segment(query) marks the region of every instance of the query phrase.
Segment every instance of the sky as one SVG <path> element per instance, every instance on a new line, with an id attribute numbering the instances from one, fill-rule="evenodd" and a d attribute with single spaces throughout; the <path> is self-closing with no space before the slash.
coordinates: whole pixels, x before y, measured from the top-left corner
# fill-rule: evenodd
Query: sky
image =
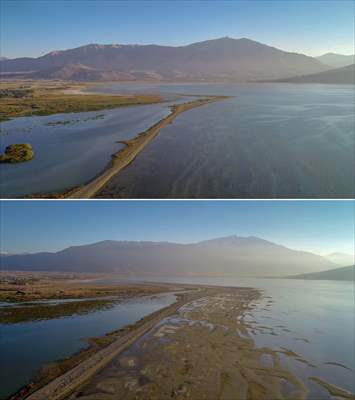
<path id="1" fill-rule="evenodd" d="M 52 51 L 72 48 L 91 43 L 147 44 L 152 43 L 166 45 L 183 45 L 198 41 L 227 36 L 235 38 L 245 37 L 289 51 L 294 51 L 314 56 L 329 52 L 348 54 L 354 54 L 354 0 L 348 0 L 278 0 L 270 1 L 264 0 L 226 1 L 206 0 L 196 1 L 192 0 L 128 1 L 102 0 L 0 0 L 0 34 L 1 56 L 12 58 L 25 56 L 36 57 Z"/>
<path id="2" fill-rule="evenodd" d="M 19 201 L 0 201 L 0 247 L 2 252 L 16 253 L 60 250 L 69 246 L 91 243 L 103 240 L 133 240 L 166 241 L 182 243 L 190 243 L 213 238 L 233 235 L 244 236 L 256 236 L 296 249 L 310 251 L 324 255 L 337 251 L 352 254 L 354 247 L 354 201 L 171 201 L 50 201 Z"/>

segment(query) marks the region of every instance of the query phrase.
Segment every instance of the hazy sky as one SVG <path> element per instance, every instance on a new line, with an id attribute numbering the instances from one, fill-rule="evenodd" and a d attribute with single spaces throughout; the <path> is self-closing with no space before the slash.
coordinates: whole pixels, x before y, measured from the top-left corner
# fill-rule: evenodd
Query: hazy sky
<path id="1" fill-rule="evenodd" d="M 1 252 L 32 252 L 46 250 L 57 250 L 73 245 L 85 244 L 107 239 L 118 240 L 136 240 L 169 241 L 185 243 L 229 235 L 256 236 L 294 248 L 325 254 L 335 251 L 353 253 L 354 241 L 354 210 L 355 202 L 351 201 L 64 201 L 1 201 L 0 206 L 0 235 Z"/>
<path id="2" fill-rule="evenodd" d="M 139 1 L 89 0 L 0 0 L 1 8 L 1 55 L 12 58 L 22 56 L 38 56 L 54 50 L 71 48 L 90 43 L 135 43 L 142 44 L 153 43 L 169 45 L 181 45 L 212 38 L 227 36 L 238 38 L 246 37 L 290 51 L 301 52 L 310 55 L 319 55 L 328 51 L 349 54 L 354 53 L 354 2 L 350 0 L 323 1 L 319 0 L 284 0 L 212 1 L 187 1 L 169 0 L 153 1 L 147 0 Z"/>

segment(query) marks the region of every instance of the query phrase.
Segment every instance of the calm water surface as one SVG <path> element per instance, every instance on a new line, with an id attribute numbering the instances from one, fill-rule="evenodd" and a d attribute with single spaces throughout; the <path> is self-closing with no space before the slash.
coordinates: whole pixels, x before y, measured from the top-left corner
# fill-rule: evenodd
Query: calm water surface
<path id="1" fill-rule="evenodd" d="M 133 106 L 95 112 L 60 114 L 49 116 L 24 117 L 1 123 L 0 142 L 0 152 L 3 152 L 6 146 L 13 143 L 30 143 L 34 150 L 35 156 L 31 161 L 13 165 L 9 164 L 0 164 L 0 194 L 2 198 L 21 196 L 28 194 L 61 191 L 86 182 L 101 172 L 109 163 L 111 155 L 125 146 L 116 142 L 120 140 L 129 140 L 169 114 L 170 110 L 167 104 L 153 104 L 155 105 Z"/>
<path id="2" fill-rule="evenodd" d="M 230 99 L 191 110 L 179 116 L 174 123 L 163 129 L 157 138 L 129 167 L 113 180 L 99 196 L 133 198 L 232 198 L 245 197 L 262 198 L 285 197 L 342 197 L 354 197 L 354 87 L 350 85 L 326 85 L 258 84 L 236 85 L 200 84 L 182 85 L 150 85 L 150 91 L 207 94 L 230 95 Z M 118 85 L 110 89 L 120 91 L 128 89 L 128 85 Z M 147 85 L 137 86 L 136 90 L 147 90 Z"/>
<path id="3" fill-rule="evenodd" d="M 15 165 L 0 165 L 0 193 L 3 198 L 43 192 L 61 191 L 86 182 L 102 171 L 110 160 L 110 155 L 123 147 L 116 141 L 132 138 L 166 116 L 172 103 L 191 101 L 195 98 L 186 95 L 229 95 L 230 99 L 196 108 L 180 115 L 172 124 L 163 129 L 159 135 L 130 166 L 112 180 L 98 197 L 150 198 L 223 198 L 254 197 L 258 198 L 289 197 L 354 197 L 354 91 L 352 85 L 320 85 L 264 84 L 228 85 L 212 84 L 167 84 L 161 85 L 143 84 L 112 84 L 96 91 L 162 93 L 168 101 L 163 104 L 127 107 L 106 111 L 20 118 L 2 123 L 0 137 L 0 152 L 10 143 L 30 142 L 33 146 L 36 157 L 29 162 Z M 64 124 L 54 124 L 60 121 L 70 121 Z"/>
<path id="4" fill-rule="evenodd" d="M 43 365 L 67 357 L 89 345 L 85 340 L 91 337 L 100 336 L 137 321 L 147 315 L 174 302 L 176 296 L 172 293 L 128 300 L 116 305 L 112 308 L 87 314 L 49 320 L 12 324 L 0 324 L 0 399 L 5 399 L 33 379 Z"/>

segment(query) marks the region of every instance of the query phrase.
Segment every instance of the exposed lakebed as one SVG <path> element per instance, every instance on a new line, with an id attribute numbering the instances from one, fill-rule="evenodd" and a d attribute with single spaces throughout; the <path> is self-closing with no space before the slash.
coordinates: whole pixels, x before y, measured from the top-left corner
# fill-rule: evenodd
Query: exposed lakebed
<path id="1" fill-rule="evenodd" d="M 354 302 L 355 288 L 353 282 L 319 281 L 311 281 L 280 279 L 230 278 L 206 278 L 200 277 L 178 278 L 160 277 L 157 281 L 162 281 L 174 283 L 182 283 L 259 288 L 263 293 L 262 298 L 257 302 L 252 303 L 250 308 L 243 315 L 243 319 L 247 327 L 246 337 L 253 339 L 257 349 L 268 348 L 279 353 L 282 367 L 288 369 L 300 379 L 306 385 L 308 392 L 307 399 L 315 400 L 332 398 L 327 389 L 310 378 L 316 377 L 355 394 L 355 384 L 354 373 L 355 367 L 354 354 L 355 350 L 354 343 L 355 328 L 354 323 L 355 306 Z M 266 353 L 263 362 L 265 366 L 270 366 L 270 360 Z"/>

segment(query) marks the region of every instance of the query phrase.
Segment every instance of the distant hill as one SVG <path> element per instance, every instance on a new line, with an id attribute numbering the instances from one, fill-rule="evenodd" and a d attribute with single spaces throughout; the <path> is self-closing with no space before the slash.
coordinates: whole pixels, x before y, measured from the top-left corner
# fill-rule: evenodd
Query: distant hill
<path id="1" fill-rule="evenodd" d="M 349 281 L 355 281 L 355 265 L 351 266 L 338 268 L 320 272 L 303 274 L 294 276 L 289 276 L 288 278 L 296 279 L 315 280 L 326 280 Z"/>
<path id="2" fill-rule="evenodd" d="M 326 53 L 326 54 L 316 57 L 315 58 L 324 64 L 329 66 L 333 68 L 340 68 L 345 66 L 350 65 L 355 63 L 355 55 L 344 55 L 333 53 Z"/>
<path id="3" fill-rule="evenodd" d="M 279 80 L 279 82 L 302 83 L 311 83 L 334 84 L 355 84 L 355 64 L 344 67 L 330 70 L 314 74 L 300 76 Z"/>
<path id="4" fill-rule="evenodd" d="M 83 272 L 112 272 L 126 274 L 184 275 L 257 276 L 284 276 L 305 273 L 309 271 L 320 271 L 332 268 L 334 265 L 322 257 L 311 253 L 293 250 L 283 246 L 255 237 L 243 237 L 231 236 L 190 244 L 182 244 L 163 242 L 139 242 L 105 241 L 87 245 L 70 247 L 58 252 L 0 256 L 0 265 L 3 270 L 33 270 Z"/>
<path id="5" fill-rule="evenodd" d="M 355 262 L 355 260 L 354 255 L 337 252 L 334 252 L 323 257 L 325 258 L 329 261 L 339 266 L 346 266 L 353 265 Z"/>
<path id="6" fill-rule="evenodd" d="M 38 58 L 19 58 L 0 61 L 0 69 L 2 76 L 17 73 L 16 77 L 21 77 L 21 72 L 26 78 L 43 79 L 57 79 L 62 77 L 74 80 L 123 80 L 128 79 L 143 80 L 147 79 L 164 80 L 223 81 L 243 82 L 264 79 L 276 79 L 319 72 L 329 68 L 316 59 L 301 54 L 286 52 L 246 38 L 236 39 L 226 37 L 218 39 L 200 42 L 178 47 L 151 45 L 122 45 L 114 44 L 108 45 L 92 44 L 72 49 L 60 51 L 54 51 Z"/>

